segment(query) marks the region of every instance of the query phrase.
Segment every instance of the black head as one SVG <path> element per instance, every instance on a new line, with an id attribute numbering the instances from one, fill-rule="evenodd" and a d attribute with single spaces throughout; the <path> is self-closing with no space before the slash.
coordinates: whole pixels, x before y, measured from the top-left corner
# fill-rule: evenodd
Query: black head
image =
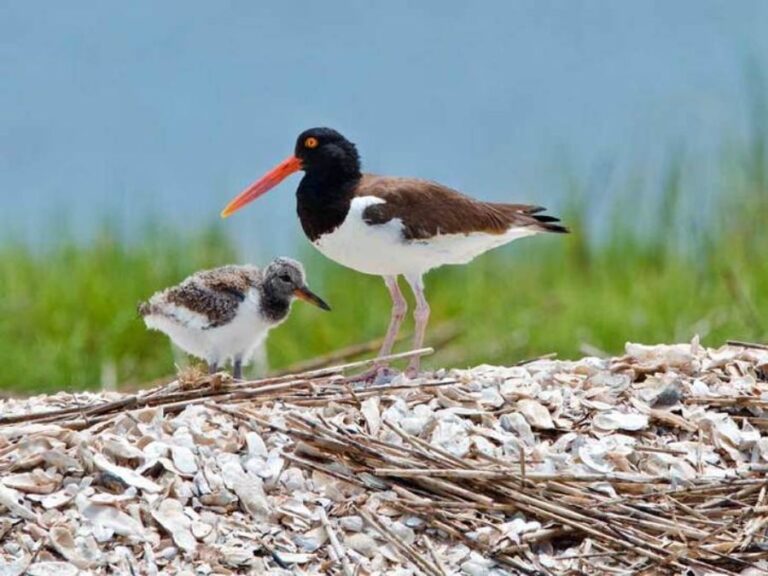
<path id="1" fill-rule="evenodd" d="M 222 217 L 227 217 L 273 188 L 290 175 L 300 170 L 306 173 L 302 184 L 308 183 L 307 188 L 313 189 L 315 193 L 319 190 L 324 193 L 328 190 L 349 190 L 350 186 L 357 182 L 361 176 L 360 161 L 355 145 L 331 128 L 313 128 L 303 132 L 298 138 L 295 148 L 295 155 L 287 158 L 244 190 L 226 206 L 221 213 Z"/>
<path id="2" fill-rule="evenodd" d="M 295 157 L 301 161 L 302 169 L 308 174 L 337 174 L 342 177 L 359 176 L 361 167 L 359 155 L 355 145 L 338 132 L 330 128 L 319 127 L 306 130 L 298 136 L 295 148 Z"/>
<path id="3" fill-rule="evenodd" d="M 268 300 L 279 301 L 288 303 L 297 298 L 307 301 L 325 310 L 330 310 L 328 304 L 310 290 L 306 284 L 303 266 L 297 261 L 285 257 L 276 259 L 268 265 L 264 271 L 263 290 Z"/>

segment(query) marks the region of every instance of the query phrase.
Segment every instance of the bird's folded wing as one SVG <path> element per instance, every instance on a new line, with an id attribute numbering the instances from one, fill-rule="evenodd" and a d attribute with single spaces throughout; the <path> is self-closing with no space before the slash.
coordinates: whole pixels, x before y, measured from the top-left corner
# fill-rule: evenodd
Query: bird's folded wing
<path id="1" fill-rule="evenodd" d="M 550 216 L 539 215 L 545 208 L 532 205 L 494 203 L 477 201 L 449 188 L 433 182 L 416 179 L 383 177 L 371 175 L 365 175 L 356 189 L 356 197 L 374 196 L 384 201 L 366 206 L 362 216 L 365 222 L 370 225 L 383 224 L 397 218 L 402 223 L 404 240 L 427 239 L 440 234 L 466 234 L 477 232 L 492 234 L 503 234 L 514 227 L 532 227 L 538 231 L 560 231 L 552 229 L 560 226 L 549 224 L 558 220 Z"/>
<path id="2" fill-rule="evenodd" d="M 162 314 L 190 327 L 204 330 L 217 327 L 228 323 L 235 317 L 239 305 L 245 298 L 245 294 L 230 286 L 221 286 L 215 289 L 199 282 L 190 282 L 168 290 L 163 294 L 164 304 L 160 310 Z"/>
<path id="3" fill-rule="evenodd" d="M 228 265 L 200 272 L 195 275 L 195 280 L 201 285 L 210 290 L 232 295 L 242 301 L 245 297 L 246 292 L 258 283 L 260 278 L 260 273 L 257 267 L 247 265 Z"/>

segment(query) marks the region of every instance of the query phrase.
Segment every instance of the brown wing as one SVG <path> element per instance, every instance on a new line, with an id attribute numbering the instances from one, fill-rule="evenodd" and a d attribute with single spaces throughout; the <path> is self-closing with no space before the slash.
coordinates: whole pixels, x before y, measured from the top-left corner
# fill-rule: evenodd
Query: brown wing
<path id="1" fill-rule="evenodd" d="M 368 206 L 363 213 L 363 219 L 370 225 L 382 224 L 396 218 L 403 222 L 403 237 L 409 240 L 426 239 L 439 234 L 467 234 L 473 232 L 484 232 L 492 234 L 502 234 L 514 227 L 533 227 L 538 230 L 552 232 L 567 232 L 566 228 L 555 223 L 560 220 L 551 216 L 538 214 L 545 208 L 531 205 L 492 203 L 475 200 L 449 188 L 433 182 L 415 179 L 383 177 L 365 174 L 355 192 L 355 196 L 374 196 L 384 199 L 384 203 Z"/>
<path id="2" fill-rule="evenodd" d="M 208 289 L 196 283 L 186 283 L 169 290 L 166 296 L 167 301 L 181 307 L 188 309 L 204 316 L 208 321 L 199 328 L 206 329 L 214 328 L 228 323 L 235 318 L 239 304 L 244 299 L 244 295 L 240 294 L 233 290 L 216 291 Z M 174 312 L 163 312 L 167 314 L 174 315 Z M 182 318 L 177 319 L 184 322 Z"/>

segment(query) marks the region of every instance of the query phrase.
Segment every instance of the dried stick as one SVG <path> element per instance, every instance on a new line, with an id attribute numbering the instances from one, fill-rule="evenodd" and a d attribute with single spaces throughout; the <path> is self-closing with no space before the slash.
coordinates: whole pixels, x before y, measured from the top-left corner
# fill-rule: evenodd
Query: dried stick
<path id="1" fill-rule="evenodd" d="M 441 572 L 442 576 L 448 576 L 448 571 L 438 556 L 434 547 L 429 537 L 425 533 L 422 539 L 429 553 L 431 558 L 439 572 Z"/>
<path id="2" fill-rule="evenodd" d="M 354 572 L 351 567 L 345 551 L 338 539 L 335 532 L 332 527 L 324 509 L 322 506 L 318 506 L 321 522 L 329 538 L 332 547 L 342 565 L 342 568 L 345 576 L 354 576 Z"/>
<path id="3" fill-rule="evenodd" d="M 425 561 L 419 553 L 400 538 L 389 530 L 381 523 L 371 515 L 361 508 L 355 507 L 359 515 L 385 539 L 418 569 L 434 576 L 443 576 L 439 570 Z"/>

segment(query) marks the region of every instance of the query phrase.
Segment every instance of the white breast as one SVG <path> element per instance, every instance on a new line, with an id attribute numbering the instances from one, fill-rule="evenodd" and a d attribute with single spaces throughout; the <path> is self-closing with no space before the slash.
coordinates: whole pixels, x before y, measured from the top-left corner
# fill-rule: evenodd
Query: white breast
<path id="1" fill-rule="evenodd" d="M 313 243 L 318 250 L 329 258 L 343 265 L 364 273 L 376 275 L 420 275 L 433 268 L 448 264 L 465 264 L 484 252 L 520 238 L 538 233 L 530 228 L 513 228 L 504 234 L 490 234 L 479 232 L 464 234 L 446 234 L 423 240 L 405 240 L 402 234 L 403 225 L 401 220 L 394 219 L 383 224 L 369 225 L 362 218 L 363 211 L 370 205 L 384 203 L 383 199 L 372 196 L 353 198 L 347 216 L 342 224 L 331 232 L 320 237 Z"/>

